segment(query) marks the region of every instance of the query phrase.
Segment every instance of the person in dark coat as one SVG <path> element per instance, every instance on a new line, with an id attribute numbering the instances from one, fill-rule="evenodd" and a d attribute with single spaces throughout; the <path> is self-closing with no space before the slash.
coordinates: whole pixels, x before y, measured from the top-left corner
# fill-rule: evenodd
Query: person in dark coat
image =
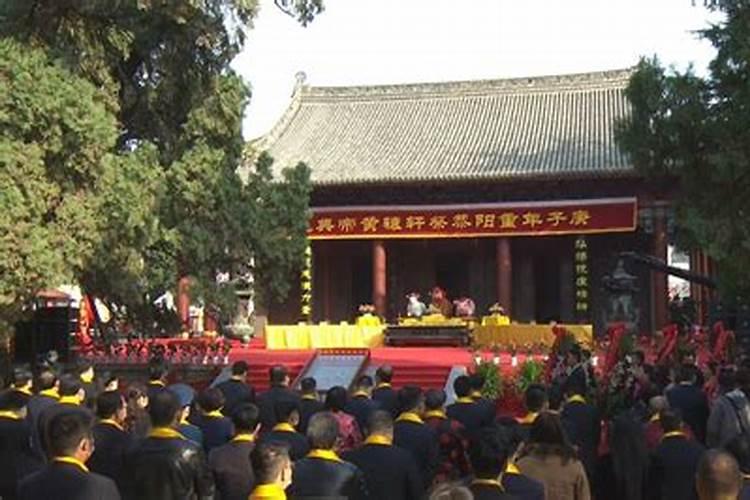
<path id="1" fill-rule="evenodd" d="M 89 471 L 85 463 L 93 453 L 94 441 L 92 432 L 93 420 L 92 414 L 79 408 L 72 408 L 55 415 L 48 424 L 47 437 L 51 459 L 44 469 L 29 476 L 21 481 L 18 491 L 18 500 L 120 500 L 120 495 L 115 484 L 111 479 Z"/>
<path id="2" fill-rule="evenodd" d="M 293 471 L 292 482 L 287 491 L 290 497 L 295 499 L 314 498 L 346 498 L 350 500 L 359 500 L 369 498 L 363 473 L 354 465 L 339 458 L 333 450 L 338 436 L 338 424 L 335 418 L 328 412 L 323 412 L 315 415 L 311 418 L 308 428 L 308 439 L 312 450 L 305 458 L 296 462 Z"/>
<path id="3" fill-rule="evenodd" d="M 28 423 L 25 419 L 26 415 L 26 406 L 29 400 L 29 396 L 12 388 L 0 394 L 0 472 L 0 498 L 7 500 L 13 500 L 17 498 L 17 492 L 18 484 L 22 479 L 41 468 L 42 463 L 34 457 L 31 448 L 31 434 Z"/>
<path id="4" fill-rule="evenodd" d="M 285 491 L 291 483 L 292 477 L 292 463 L 285 446 L 275 443 L 265 443 L 256 447 L 251 455 L 252 468 L 256 475 L 256 485 L 248 500 L 283 500 L 287 499 Z"/>
<path id="5" fill-rule="evenodd" d="M 33 396 L 33 375 L 30 370 L 24 367 L 18 367 L 13 370 L 11 389 L 25 395 L 27 400 Z"/>
<path id="6" fill-rule="evenodd" d="M 388 365 L 383 365 L 378 368 L 375 374 L 376 382 L 376 386 L 372 393 L 372 399 L 378 403 L 382 409 L 390 412 L 395 419 L 399 414 L 401 409 L 398 406 L 398 397 L 396 391 L 392 388 L 393 368 Z"/>
<path id="7" fill-rule="evenodd" d="M 357 381 L 354 392 L 347 402 L 344 411 L 350 415 L 354 416 L 361 431 L 365 431 L 367 423 L 371 414 L 380 408 L 380 404 L 371 398 L 373 387 L 373 381 L 371 377 L 367 375 L 363 375 Z"/>
<path id="8" fill-rule="evenodd" d="M 53 404 L 46 407 L 38 416 L 36 433 L 40 438 L 40 444 L 41 450 L 45 457 L 50 458 L 49 451 L 49 446 L 46 440 L 47 430 L 49 423 L 55 415 L 73 409 L 80 409 L 91 412 L 88 408 L 82 406 L 85 399 L 85 393 L 81 381 L 77 376 L 70 374 L 66 374 L 61 377 L 59 383 L 59 392 L 60 398 Z"/>
<path id="9" fill-rule="evenodd" d="M 201 448 L 185 438 L 177 431 L 181 410 L 178 399 L 171 391 L 164 389 L 154 392 L 149 402 L 149 413 L 153 427 L 147 438 L 134 447 L 125 457 L 126 483 L 126 498 L 132 499 L 167 500 L 189 498 L 212 498 L 214 491 L 213 479 Z"/>
<path id="10" fill-rule="evenodd" d="M 95 375 L 94 365 L 88 360 L 83 359 L 78 366 L 78 375 L 82 385 L 85 395 L 82 404 L 89 408 L 93 409 L 100 390 Z"/>
<path id="11" fill-rule="evenodd" d="M 596 478 L 593 482 L 594 498 L 617 500 L 642 500 L 646 498 L 647 492 L 649 461 L 649 454 L 645 438 L 644 427 L 639 419 L 629 411 L 615 417 L 609 424 L 607 436 L 609 441 L 608 453 L 599 459 L 596 469 Z"/>
<path id="12" fill-rule="evenodd" d="M 260 410 L 261 432 L 269 432 L 276 424 L 275 408 L 277 401 L 291 401 L 299 403 L 301 397 L 289 388 L 290 380 L 287 369 L 283 366 L 277 365 L 271 368 L 269 372 L 271 387 L 268 391 L 260 395 L 258 399 L 258 405 Z"/>
<path id="13" fill-rule="evenodd" d="M 199 415 L 195 417 L 194 424 L 201 429 L 203 440 L 203 447 L 207 456 L 212 449 L 223 445 L 230 441 L 234 433 L 233 426 L 231 420 L 223 415 L 221 411 L 225 404 L 223 393 L 217 388 L 210 388 L 203 391 L 198 398 L 198 404 L 201 411 Z"/>
<path id="14" fill-rule="evenodd" d="M 244 361 L 237 361 L 231 365 L 231 378 L 215 386 L 224 394 L 225 400 L 225 413 L 230 416 L 236 406 L 243 403 L 255 403 L 255 389 L 247 383 L 247 376 L 249 369 L 248 364 Z"/>
<path id="15" fill-rule="evenodd" d="M 125 487 L 124 468 L 124 459 L 126 454 L 134 444 L 133 437 L 124 430 L 124 426 L 127 416 L 127 406 L 124 398 L 119 392 L 112 391 L 101 393 L 96 400 L 96 411 L 99 421 L 94 427 L 95 449 L 87 465 L 94 472 L 113 479 L 121 490 Z"/>
<path id="16" fill-rule="evenodd" d="M 425 496 L 424 485 L 414 461 L 410 453 L 393 445 L 394 422 L 389 412 L 378 410 L 371 414 L 366 426 L 369 430 L 369 434 L 363 446 L 359 449 L 347 452 L 342 455 L 343 459 L 356 465 L 364 474 L 370 498 L 394 500 L 419 500 Z"/>
<path id="17" fill-rule="evenodd" d="M 599 413 L 596 407 L 585 400 L 586 386 L 580 384 L 580 380 L 570 378 L 565 387 L 566 400 L 561 415 L 561 421 L 570 441 L 578 450 L 578 455 L 587 473 L 589 484 L 592 484 L 595 471 L 598 449 L 601 433 L 601 422 Z"/>
<path id="18" fill-rule="evenodd" d="M 531 428 L 537 416 L 542 412 L 547 411 L 549 406 L 547 390 L 543 385 L 536 384 L 529 385 L 524 394 L 524 405 L 527 413 L 516 420 L 519 425 L 519 429 L 523 436 L 524 440 L 528 440 Z"/>
<path id="19" fill-rule="evenodd" d="M 147 383 L 147 395 L 149 399 L 158 392 L 166 388 L 167 381 L 169 376 L 169 368 L 165 361 L 159 358 L 155 358 L 149 361 L 148 370 L 149 379 Z"/>
<path id="20" fill-rule="evenodd" d="M 42 368 L 38 374 L 34 382 L 34 387 L 35 393 L 28 402 L 27 411 L 27 418 L 32 436 L 32 450 L 37 458 L 44 461 L 46 457 L 41 444 L 41 437 L 38 432 L 39 426 L 39 417 L 44 409 L 57 403 L 59 399 L 59 381 L 55 372 L 49 368 Z"/>
<path id="21" fill-rule="evenodd" d="M 251 403 L 241 403 L 236 405 L 231 417 L 235 430 L 235 435 L 229 443 L 213 449 L 209 456 L 209 467 L 213 475 L 218 496 L 222 500 L 246 500 L 255 486 L 255 478 L 251 461 L 251 456 L 256 444 L 256 434 L 259 428 L 258 422 L 259 412 L 256 406 Z"/>
<path id="22" fill-rule="evenodd" d="M 405 386 L 399 392 L 399 406 L 404 410 L 396 420 L 394 427 L 394 445 L 410 452 L 415 460 L 421 475 L 425 490 L 429 489 L 432 484 L 438 469 L 440 457 L 438 437 L 434 430 L 426 425 L 422 418 L 424 411 L 424 397 L 421 389 L 415 386 Z"/>
<path id="23" fill-rule="evenodd" d="M 737 499 L 742 489 L 742 477 L 737 462 L 731 454 L 723 450 L 707 450 L 700 461 L 698 467 L 696 479 L 696 486 L 699 499 L 704 500 Z"/>
<path id="24" fill-rule="evenodd" d="M 499 419 L 496 426 L 486 432 L 496 432 L 503 441 L 505 447 L 508 451 L 508 458 L 506 466 L 501 478 L 501 484 L 507 493 L 523 500 L 545 500 L 545 493 L 544 484 L 522 473 L 515 463 L 515 458 L 531 435 L 525 432 L 517 422 L 511 418 L 505 419 Z"/>
<path id="25" fill-rule="evenodd" d="M 273 442 L 282 443 L 289 447 L 289 453 L 291 460 L 296 461 L 305 457 L 309 451 L 309 445 L 306 436 L 296 431 L 299 421 L 299 404 L 292 401 L 279 401 L 276 405 L 276 409 L 277 423 L 270 432 L 263 434 L 260 442 Z"/>
<path id="26" fill-rule="evenodd" d="M 689 365 L 681 365 L 677 372 L 677 385 L 673 387 L 665 393 L 671 409 L 679 411 L 683 420 L 691 429 L 698 442 L 705 443 L 707 421 L 709 416 L 709 409 L 707 399 L 701 388 L 695 385 L 696 380 L 695 371 L 693 367 Z"/>
<path id="27" fill-rule="evenodd" d="M 181 415 L 180 422 L 177 429 L 183 436 L 203 448 L 204 444 L 203 433 L 201 428 L 191 422 L 191 416 L 193 409 L 193 404 L 195 397 L 195 390 L 189 385 L 182 383 L 169 385 L 168 389 L 177 396 L 181 409 Z M 200 417 L 194 417 L 196 420 Z"/>
<path id="28" fill-rule="evenodd" d="M 477 403 L 471 397 L 471 386 L 469 376 L 462 375 L 455 379 L 453 385 L 454 391 L 457 397 L 456 402 L 448 406 L 446 412 L 447 416 L 460 422 L 464 427 L 468 435 L 472 435 L 478 433 L 480 429 L 493 423 L 494 418 L 489 415 L 486 408 Z"/>
<path id="29" fill-rule="evenodd" d="M 423 418 L 427 426 L 433 429 L 438 438 L 440 454 L 439 467 L 435 479 L 436 483 L 459 480 L 467 476 L 470 472 L 470 466 L 467 453 L 468 443 L 463 425 L 447 416 L 444 409 L 446 398 L 445 392 L 440 389 L 431 389 L 425 395 L 425 404 L 426 410 Z"/>
<path id="30" fill-rule="evenodd" d="M 504 471 L 508 457 L 509 451 L 504 442 L 500 437 L 496 429 L 490 428 L 485 428 L 475 435 L 469 448 L 469 456 L 474 473 L 474 477 L 469 486 L 475 500 L 508 500 L 520 498 L 506 493 L 499 479 L 500 474 Z"/>
<path id="31" fill-rule="evenodd" d="M 664 410 L 660 416 L 660 421 L 664 431 L 661 444 L 657 447 L 653 454 L 649 474 L 649 487 L 650 497 L 655 500 L 689 500 L 698 498 L 694 482 L 699 461 L 705 449 L 697 442 L 689 440 L 681 429 L 682 422 L 677 412 L 670 410 Z"/>
<path id="32" fill-rule="evenodd" d="M 311 377 L 305 377 L 300 383 L 301 392 L 300 409 L 300 422 L 298 428 L 299 432 L 306 436 L 307 426 L 311 417 L 315 414 L 324 410 L 324 404 L 319 399 L 317 388 L 317 383 L 315 379 Z"/>
<path id="33" fill-rule="evenodd" d="M 470 397 L 486 414 L 484 418 L 488 422 L 490 423 L 494 421 L 496 416 L 496 406 L 494 401 L 484 397 L 482 392 L 484 388 L 486 380 L 483 374 L 478 373 L 474 373 L 469 376 L 469 383 L 471 388 Z"/>

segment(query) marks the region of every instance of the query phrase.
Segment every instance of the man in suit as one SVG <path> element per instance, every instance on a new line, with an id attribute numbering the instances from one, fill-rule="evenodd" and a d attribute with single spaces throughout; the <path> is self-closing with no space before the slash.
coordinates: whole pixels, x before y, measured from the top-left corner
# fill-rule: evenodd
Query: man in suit
<path id="1" fill-rule="evenodd" d="M 370 376 L 362 375 L 357 381 L 353 395 L 348 401 L 345 407 L 344 411 L 350 415 L 354 416 L 360 429 L 364 432 L 370 416 L 375 411 L 381 408 L 379 403 L 371 398 L 374 383 Z"/>
<path id="2" fill-rule="evenodd" d="M 255 392 L 252 386 L 247 383 L 248 365 L 245 361 L 237 361 L 231 365 L 231 378 L 221 383 L 216 386 L 224 395 L 226 401 L 225 406 L 226 414 L 231 415 L 234 409 L 238 404 L 245 403 L 255 403 Z"/>
<path id="3" fill-rule="evenodd" d="M 252 469 L 256 472 L 257 483 L 248 500 L 287 500 L 285 491 L 292 482 L 292 463 L 287 450 L 282 444 L 268 443 L 257 446 L 251 455 Z"/>
<path id="4" fill-rule="evenodd" d="M 601 431 L 601 421 L 599 413 L 595 406 L 587 402 L 585 397 L 586 387 L 581 384 L 579 379 L 569 379 L 564 390 L 566 397 L 561 416 L 561 421 L 571 443 L 578 448 L 578 454 L 588 476 L 589 484 L 593 482 Z"/>
<path id="5" fill-rule="evenodd" d="M 23 500 L 120 500 L 120 495 L 115 484 L 111 479 L 89 471 L 85 463 L 93 453 L 94 441 L 92 432 L 93 420 L 91 413 L 78 408 L 71 408 L 54 416 L 49 423 L 47 433 L 50 454 L 52 458 L 45 468 L 25 478 L 20 484 L 18 499 Z"/>
<path id="6" fill-rule="evenodd" d="M 38 373 L 34 383 L 34 389 L 36 393 L 31 398 L 28 403 L 27 410 L 27 418 L 32 436 L 32 449 L 36 457 L 41 460 L 47 460 L 41 444 L 41 437 L 38 432 L 39 426 L 39 417 L 46 408 L 53 405 L 59 401 L 59 381 L 57 375 L 51 368 L 43 367 Z"/>
<path id="7" fill-rule="evenodd" d="M 742 488 L 742 476 L 737 462 L 732 455 L 722 450 L 710 450 L 705 453 L 698 466 L 696 481 L 698 496 L 699 500 L 712 500 L 737 499 Z"/>
<path id="8" fill-rule="evenodd" d="M 487 428 L 478 432 L 469 448 L 469 456 L 474 473 L 474 477 L 469 486 L 475 500 L 507 500 L 520 498 L 506 493 L 498 478 L 505 468 L 509 451 L 495 429 Z"/>
<path id="9" fill-rule="evenodd" d="M 226 444 L 232 437 L 234 432 L 231 420 L 223 415 L 221 411 L 225 405 L 224 394 L 216 387 L 206 389 L 199 395 L 198 402 L 201 412 L 194 417 L 193 423 L 200 428 L 203 438 L 203 447 L 207 456 L 212 449 Z"/>
<path id="10" fill-rule="evenodd" d="M 309 445 L 305 435 L 298 433 L 296 429 L 299 423 L 299 404 L 292 401 L 278 401 L 276 404 L 276 411 L 277 423 L 270 432 L 264 433 L 260 442 L 277 442 L 285 444 L 289 449 L 289 455 L 293 462 L 305 457 L 309 451 Z"/>
<path id="11" fill-rule="evenodd" d="M 258 430 L 259 410 L 253 403 L 239 403 L 231 415 L 235 430 L 235 435 L 229 443 L 213 449 L 209 456 L 209 466 L 214 478 L 217 492 L 222 500 L 246 500 L 253 489 L 255 478 L 251 462 L 251 455 L 256 446 L 256 434 Z"/>
<path id="12" fill-rule="evenodd" d="M 495 402 L 483 396 L 482 392 L 484 388 L 486 380 L 482 374 L 478 373 L 474 373 L 469 376 L 469 382 L 471 390 L 470 396 L 479 407 L 486 413 L 485 418 L 487 422 L 493 422 L 496 415 L 496 411 Z"/>
<path id="13" fill-rule="evenodd" d="M 372 399 L 378 403 L 382 409 L 390 412 L 395 419 L 400 412 L 398 405 L 398 398 L 397 394 L 392 387 L 393 369 L 390 365 L 383 365 L 378 368 L 375 375 L 376 381 L 376 386 L 372 393 Z"/>
<path id="14" fill-rule="evenodd" d="M 147 394 L 149 398 L 158 392 L 166 388 L 169 372 L 169 368 L 166 362 L 160 358 L 155 358 L 150 360 L 148 367 L 148 373 L 149 379 L 147 383 Z"/>
<path id="15" fill-rule="evenodd" d="M 17 498 L 17 490 L 18 484 L 22 479 L 41 468 L 42 463 L 33 456 L 30 444 L 31 435 L 28 423 L 25 419 L 29 396 L 12 388 L 0 394 L 0 472 L 0 498 L 7 500 L 13 500 Z"/>
<path id="16" fill-rule="evenodd" d="M 291 401 L 299 403 L 300 396 L 290 389 L 289 390 L 290 378 L 287 370 L 284 366 L 276 365 L 269 370 L 269 374 L 271 387 L 268 391 L 260 395 L 259 399 L 259 403 L 261 427 L 262 432 L 270 431 L 276 424 L 275 408 L 278 401 Z"/>
<path id="17" fill-rule="evenodd" d="M 424 424 L 422 417 L 424 410 L 424 397 L 421 389 L 415 386 L 405 386 L 398 392 L 399 406 L 405 410 L 397 418 L 394 427 L 394 444 L 410 452 L 419 468 L 425 490 L 429 489 L 438 469 L 440 458 L 438 438 L 434 430 Z"/>
<path id="18" fill-rule="evenodd" d="M 458 480 L 467 476 L 471 472 L 467 454 L 468 444 L 465 434 L 465 430 L 462 424 L 446 415 L 444 408 L 446 400 L 446 395 L 444 391 L 439 389 L 428 390 L 425 396 L 425 404 L 426 410 L 423 418 L 427 426 L 433 429 L 438 438 L 440 453 L 440 462 L 435 481 L 439 483 Z"/>
<path id="19" fill-rule="evenodd" d="M 678 414 L 671 410 L 664 410 L 660 416 L 660 422 L 664 431 L 662 441 L 653 454 L 649 474 L 649 490 L 652 494 L 652 499 L 667 500 L 693 500 L 697 498 L 696 486 L 694 481 L 699 461 L 705 449 L 698 443 L 687 439 L 685 433 L 681 430 L 682 422 Z"/>
<path id="20" fill-rule="evenodd" d="M 424 486 L 420 474 L 410 453 L 393 445 L 394 422 L 389 412 L 378 410 L 371 415 L 366 428 L 370 430 L 363 447 L 343 454 L 343 459 L 356 465 L 364 474 L 370 498 L 394 500 L 419 500 L 425 495 Z"/>
<path id="21" fill-rule="evenodd" d="M 458 421 L 464 426 L 468 435 L 472 435 L 478 433 L 483 427 L 491 425 L 493 422 L 488 413 L 486 408 L 479 405 L 471 397 L 471 384 L 468 376 L 463 375 L 456 378 L 453 383 L 454 391 L 457 397 L 456 402 L 448 407 L 446 412 L 448 417 Z"/>
<path id="22" fill-rule="evenodd" d="M 697 440 L 704 444 L 706 435 L 706 427 L 709 414 L 709 409 L 707 399 L 701 388 L 695 385 L 696 378 L 694 369 L 689 365 L 681 365 L 677 372 L 677 385 L 668 390 L 666 394 L 667 399 L 671 408 L 679 411 L 684 421 L 691 429 Z"/>
<path id="23" fill-rule="evenodd" d="M 49 445 L 46 440 L 49 423 L 55 415 L 74 409 L 90 410 L 84 406 L 82 406 L 85 399 L 85 392 L 79 377 L 72 374 L 65 374 L 60 379 L 58 386 L 60 398 L 54 403 L 44 408 L 38 417 L 36 433 L 40 438 L 40 445 L 45 457 L 49 458 Z"/>
<path id="24" fill-rule="evenodd" d="M 292 498 L 347 498 L 351 500 L 367 499 L 368 495 L 364 475 L 356 466 L 339 458 L 333 450 L 338 436 L 338 424 L 335 418 L 328 412 L 315 414 L 311 419 L 308 428 L 308 439 L 312 448 L 309 454 L 304 458 L 295 463 L 291 484 L 288 491 Z"/>
<path id="25" fill-rule="evenodd" d="M 96 400 L 97 416 L 99 420 L 93 430 L 95 441 L 95 449 L 87 465 L 92 471 L 113 479 L 121 490 L 125 487 L 124 476 L 124 456 L 134 443 L 131 436 L 123 429 L 127 416 L 127 406 L 125 400 L 119 392 L 112 391 L 101 393 Z"/>
<path id="26" fill-rule="evenodd" d="M 181 410 L 177 397 L 169 390 L 163 389 L 155 392 L 149 402 L 149 414 L 153 427 L 147 438 L 140 442 L 125 458 L 125 468 L 127 475 L 126 497 L 131 499 L 168 500 L 176 498 L 211 498 L 214 494 L 214 486 L 212 476 L 201 448 L 185 438 L 177 431 Z"/>
<path id="27" fill-rule="evenodd" d="M 299 432 L 306 436 L 307 427 L 310 419 L 314 414 L 324 410 L 324 405 L 319 399 L 317 388 L 317 383 L 315 379 L 311 377 L 305 377 L 300 383 L 301 389 L 300 412 L 300 422 L 298 428 Z"/>

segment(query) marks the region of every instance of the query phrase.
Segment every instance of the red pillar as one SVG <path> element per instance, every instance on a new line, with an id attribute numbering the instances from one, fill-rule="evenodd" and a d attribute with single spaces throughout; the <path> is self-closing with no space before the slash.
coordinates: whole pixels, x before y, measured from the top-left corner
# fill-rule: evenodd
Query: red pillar
<path id="1" fill-rule="evenodd" d="M 501 306 L 505 308 L 507 314 L 511 316 L 512 300 L 512 263 L 510 239 L 506 237 L 501 237 L 496 240 L 497 275 L 496 278 L 497 282 L 498 298 Z"/>
<path id="2" fill-rule="evenodd" d="M 387 279 L 387 256 L 384 240 L 373 240 L 372 257 L 373 266 L 372 270 L 373 292 L 373 304 L 378 315 L 382 317 L 386 317 Z"/>
<path id="3" fill-rule="evenodd" d="M 669 323 L 668 300 L 668 292 L 667 275 L 662 272 L 652 271 L 653 310 L 654 312 L 653 323 L 655 329 L 660 329 Z M 668 240 L 667 235 L 667 228 L 664 211 L 657 208 L 654 223 L 654 256 L 666 263 L 668 258 L 667 253 Z"/>
<path id="4" fill-rule="evenodd" d="M 181 277 L 178 282 L 177 305 L 178 313 L 182 324 L 185 329 L 188 329 L 190 320 L 190 312 L 189 314 L 190 300 L 189 292 L 190 280 L 188 277 Z"/>

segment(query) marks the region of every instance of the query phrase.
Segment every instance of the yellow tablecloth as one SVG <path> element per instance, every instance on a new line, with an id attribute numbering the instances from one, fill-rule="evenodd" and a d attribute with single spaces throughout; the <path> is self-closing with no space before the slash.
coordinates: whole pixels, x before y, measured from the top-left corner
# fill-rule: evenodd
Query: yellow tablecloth
<path id="1" fill-rule="evenodd" d="M 550 325 L 512 324 L 508 325 L 485 325 L 477 326 L 473 331 L 473 345 L 478 346 L 489 347 L 495 344 L 503 346 L 513 343 L 520 347 L 528 343 L 540 343 L 551 347 L 555 338 Z M 579 343 L 588 346 L 592 345 L 593 329 L 592 325 L 571 324 L 569 325 L 560 325 L 572 333 Z"/>
<path id="2" fill-rule="evenodd" d="M 373 348 L 383 346 L 385 326 L 370 326 L 344 325 L 267 325 L 265 329 L 265 336 L 266 348 L 275 350 L 292 349 L 340 348 Z"/>

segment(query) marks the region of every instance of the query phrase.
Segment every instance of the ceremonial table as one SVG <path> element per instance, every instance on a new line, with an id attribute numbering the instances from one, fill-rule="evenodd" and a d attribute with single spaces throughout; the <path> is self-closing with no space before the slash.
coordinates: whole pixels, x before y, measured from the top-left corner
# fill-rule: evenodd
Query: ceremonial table
<path id="1" fill-rule="evenodd" d="M 321 324 L 315 325 L 300 324 L 296 325 L 267 325 L 265 329 L 265 336 L 266 348 L 274 350 L 291 349 L 348 348 L 370 348 L 381 347 L 383 343 L 384 326 L 374 326 L 343 324 Z"/>
<path id="2" fill-rule="evenodd" d="M 490 347 L 494 345 L 506 347 L 513 343 L 518 347 L 528 344 L 542 344 L 548 347 L 553 345 L 555 337 L 550 324 L 514 324 L 500 325 L 492 324 L 476 326 L 473 331 L 473 344 L 478 347 Z M 589 324 L 557 324 L 561 327 L 571 332 L 579 343 L 585 346 L 591 346 L 593 341 L 593 327 Z"/>

